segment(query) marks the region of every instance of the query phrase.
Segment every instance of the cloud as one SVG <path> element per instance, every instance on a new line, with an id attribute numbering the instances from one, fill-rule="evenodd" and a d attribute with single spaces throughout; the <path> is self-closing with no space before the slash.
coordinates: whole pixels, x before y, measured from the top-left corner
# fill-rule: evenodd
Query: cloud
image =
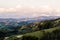
<path id="1" fill-rule="evenodd" d="M 17 8 L 21 8 L 21 5 L 18 4 L 16 7 Z"/>
<path id="2" fill-rule="evenodd" d="M 31 15 L 34 17 L 45 16 L 51 16 L 43 13 L 37 14 L 38 13 Z"/>
<path id="3" fill-rule="evenodd" d="M 5 12 L 15 12 L 17 10 L 13 8 L 9 8 L 5 10 L 7 11 Z"/>
<path id="4" fill-rule="evenodd" d="M 0 8 L 0 12 L 5 12 L 5 8 Z"/>
<path id="5" fill-rule="evenodd" d="M 30 12 L 28 11 L 32 12 L 30 11 L 35 12 L 38 11 L 36 12 L 42 11 L 46 11 L 50 10 L 49 6 L 48 5 L 44 5 L 39 7 L 31 6 L 24 6 L 23 4 L 23 6 L 19 4 L 18 5 L 17 4 L 15 8 L 0 8 L 0 12 L 15 12 L 17 11 L 22 12 L 20 11 L 26 12 L 24 11 Z"/>
<path id="6" fill-rule="evenodd" d="M 17 10 L 14 8 L 0 8 L 0 12 L 15 12 Z"/>
<path id="7" fill-rule="evenodd" d="M 32 17 L 45 16 L 60 16 L 60 8 L 51 8 L 51 7 L 47 5 L 43 5 L 43 6 L 37 8 L 37 7 L 32 6 L 28 7 L 30 6 L 24 6 L 18 5 L 14 8 L 0 8 L 0 16 L 4 17 L 2 16 L 7 17 L 23 17 L 21 16 L 28 17 Z"/>

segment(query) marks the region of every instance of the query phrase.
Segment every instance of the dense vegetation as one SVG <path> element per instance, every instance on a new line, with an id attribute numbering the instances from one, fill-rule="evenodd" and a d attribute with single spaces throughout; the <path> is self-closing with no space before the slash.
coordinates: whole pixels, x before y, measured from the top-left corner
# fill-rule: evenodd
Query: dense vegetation
<path id="1" fill-rule="evenodd" d="M 60 18 L 53 20 L 46 20 L 44 21 L 31 23 L 27 25 L 28 24 L 25 24 L 21 26 L 12 27 L 14 28 L 12 29 L 13 28 L 9 29 L 5 28 L 0 28 L 0 40 L 5 40 L 3 39 L 7 40 L 59 40 L 60 38 L 59 39 L 60 35 L 60 31 L 59 33 L 60 29 Z M 24 35 L 22 37 L 18 38 L 17 39 L 16 35 Z M 5 37 L 9 37 L 6 39 L 5 38 Z"/>
<path id="2" fill-rule="evenodd" d="M 40 32 L 35 33 L 31 33 L 31 36 L 30 34 L 26 34 L 26 35 L 22 37 L 22 40 L 60 40 L 60 29 L 57 29 L 51 32 L 47 32 L 43 31 L 42 35 L 40 34 L 38 33 Z M 33 34 L 35 35 L 32 35 Z"/>

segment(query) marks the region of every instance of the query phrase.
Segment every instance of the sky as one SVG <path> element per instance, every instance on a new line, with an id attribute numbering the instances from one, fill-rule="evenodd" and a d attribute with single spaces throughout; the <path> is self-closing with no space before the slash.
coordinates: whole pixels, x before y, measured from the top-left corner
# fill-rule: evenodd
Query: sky
<path id="1" fill-rule="evenodd" d="M 60 16 L 60 0 L 0 0 L 0 18 L 15 18 L 28 17 L 32 17 L 45 16 Z"/>

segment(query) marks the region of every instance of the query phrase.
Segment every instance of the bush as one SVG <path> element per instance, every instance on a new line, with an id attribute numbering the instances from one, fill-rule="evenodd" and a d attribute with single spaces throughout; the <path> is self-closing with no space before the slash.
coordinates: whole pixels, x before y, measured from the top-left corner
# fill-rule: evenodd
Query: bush
<path id="1" fill-rule="evenodd" d="M 52 32 L 53 33 L 48 33 L 43 36 L 40 40 L 60 40 L 60 29 L 58 29 Z"/>

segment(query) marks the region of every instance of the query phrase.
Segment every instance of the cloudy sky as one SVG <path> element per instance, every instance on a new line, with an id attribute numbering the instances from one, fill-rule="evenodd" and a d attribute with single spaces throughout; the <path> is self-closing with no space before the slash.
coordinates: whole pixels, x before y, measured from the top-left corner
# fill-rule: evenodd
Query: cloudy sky
<path id="1" fill-rule="evenodd" d="M 60 0 L 0 0 L 0 18 L 10 18 L 8 17 L 12 18 L 16 18 L 27 17 L 32 17 L 45 16 L 60 16 Z"/>

